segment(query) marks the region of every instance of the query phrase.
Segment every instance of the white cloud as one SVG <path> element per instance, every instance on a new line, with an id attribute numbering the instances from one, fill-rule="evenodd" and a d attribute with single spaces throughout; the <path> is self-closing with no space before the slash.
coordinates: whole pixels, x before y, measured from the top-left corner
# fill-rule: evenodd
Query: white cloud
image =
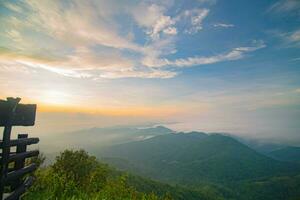
<path id="1" fill-rule="evenodd" d="M 144 71 L 140 71 L 142 70 L 136 71 L 129 71 L 115 72 L 109 71 L 111 72 L 105 72 L 100 75 L 101 78 L 107 78 L 111 79 L 122 78 L 126 77 L 127 78 L 163 78 L 163 79 L 167 78 L 171 78 L 175 77 L 178 73 L 176 72 L 165 70 L 158 70 L 150 69 L 152 70 Z"/>
<path id="2" fill-rule="evenodd" d="M 168 10 L 164 6 L 160 6 L 155 4 L 148 5 L 144 3 L 142 3 L 132 9 L 131 8 L 131 13 L 138 24 L 142 27 L 146 28 L 146 33 L 153 39 L 159 39 L 162 32 L 163 33 L 171 35 L 175 35 L 179 32 L 177 26 L 180 26 L 180 24 L 184 24 L 185 28 L 184 28 L 183 32 L 190 34 L 194 34 L 202 29 L 202 23 L 209 13 L 209 9 L 200 8 L 188 9 L 183 11 L 176 16 L 171 17 L 164 13 Z"/>
<path id="3" fill-rule="evenodd" d="M 3 71 L 5 63 L 12 62 L 23 68 L 34 69 L 38 68 L 65 76 L 80 78 L 118 78 L 129 77 L 158 78 L 168 78 L 176 76 L 179 72 L 168 69 L 161 70 L 154 67 L 166 66 L 181 67 L 212 63 L 242 58 L 246 52 L 252 49 L 238 48 L 226 54 L 208 57 L 196 56 L 173 60 L 164 58 L 177 52 L 176 42 L 179 38 L 180 32 L 194 34 L 201 30 L 203 21 L 209 15 L 209 10 L 204 8 L 196 8 L 180 11 L 173 17 L 168 10 L 172 3 L 163 3 L 158 2 L 134 4 L 130 1 L 121 1 L 113 0 L 109 1 L 101 0 L 97 1 L 91 0 L 84 1 L 74 0 L 64 4 L 58 0 L 47 1 L 30 0 L 14 3 L 5 3 L 6 8 L 11 9 L 11 14 L 0 19 L 0 25 L 5 28 L 0 31 L 0 37 L 9 42 L 5 50 L 0 50 L 0 63 Z M 136 42 L 135 33 L 132 29 L 124 30 L 124 25 L 120 21 L 120 16 L 132 20 L 134 28 L 144 31 L 144 44 Z"/>
<path id="4" fill-rule="evenodd" d="M 215 27 L 228 28 L 236 27 L 232 24 L 218 23 L 217 23 L 213 25 Z"/>
<path id="5" fill-rule="evenodd" d="M 278 0 L 278 1 L 269 7 L 268 12 L 276 12 L 281 13 L 279 12 L 293 13 L 290 11 L 294 11 L 298 14 L 300 14 L 300 10 L 299 12 L 300 6 L 300 1 L 298 0 Z"/>
<path id="6" fill-rule="evenodd" d="M 175 26 L 175 20 L 174 20 L 169 16 L 168 16 L 163 13 L 167 10 L 166 9 L 165 7 L 154 4 L 149 5 L 144 3 L 142 3 L 137 6 L 132 9 L 131 8 L 131 13 L 138 24 L 142 27 L 146 28 L 146 33 L 154 40 L 159 39 L 161 34 L 163 33 L 169 35 L 175 35 L 177 34 L 177 30 Z"/>
<path id="7" fill-rule="evenodd" d="M 201 3 L 215 4 L 217 1 L 218 0 L 196 0 Z"/>
<path id="8" fill-rule="evenodd" d="M 197 65 L 211 64 L 225 61 L 236 60 L 243 58 L 247 52 L 251 52 L 265 47 L 266 45 L 261 41 L 255 41 L 255 46 L 247 47 L 239 47 L 234 49 L 227 53 L 223 53 L 218 55 L 208 57 L 204 57 L 198 56 L 179 59 L 172 60 L 166 59 L 159 59 L 155 58 L 147 60 L 147 63 L 144 63 L 151 67 L 162 67 L 166 66 L 177 67 L 189 67 Z"/>
<path id="9" fill-rule="evenodd" d="M 151 36 L 152 39 L 157 39 L 159 38 L 159 34 L 162 32 L 166 34 L 170 34 L 172 35 L 177 34 L 177 30 L 176 29 L 173 25 L 175 24 L 175 21 L 170 18 L 172 17 L 168 16 L 161 16 L 156 22 L 153 26 L 151 30 L 147 33 Z"/>
<path id="10" fill-rule="evenodd" d="M 153 26 L 160 17 L 164 16 L 164 14 L 165 8 L 161 6 L 154 4 L 149 5 L 144 3 L 140 3 L 140 4 L 130 9 L 130 12 L 136 21 L 140 26 L 149 28 L 153 27 Z"/>
<path id="11" fill-rule="evenodd" d="M 277 37 L 283 41 L 284 45 L 284 47 L 294 47 L 299 48 L 300 46 L 300 29 L 299 29 L 289 32 L 271 31 L 270 33 L 274 36 Z"/>
<path id="12" fill-rule="evenodd" d="M 140 47 L 124 38 L 119 34 L 115 24 L 111 19 L 110 21 L 111 16 L 103 14 L 104 8 L 101 9 L 101 16 L 102 20 L 99 20 L 98 7 L 91 1 L 73 1 L 67 10 L 62 6 L 64 6 L 61 2 L 56 0 L 52 1 L 41 1 L 31 0 L 26 2 L 26 7 L 30 9 L 29 15 L 22 28 L 29 28 L 36 29 L 43 33 L 47 33 L 51 36 L 72 47 L 87 45 L 97 44 L 109 47 L 121 49 L 131 49 L 136 50 L 140 48 Z M 105 8 L 105 4 L 101 5 Z"/>
<path id="13" fill-rule="evenodd" d="M 168 28 L 163 30 L 164 33 L 167 34 L 172 35 L 176 35 L 177 33 L 177 29 L 173 27 L 168 27 Z"/>
<path id="14" fill-rule="evenodd" d="M 299 43 L 300 41 L 300 29 L 298 30 L 297 30 L 288 35 L 288 38 L 287 39 L 291 42 L 295 42 Z"/>
<path id="15" fill-rule="evenodd" d="M 188 27 L 183 31 L 186 33 L 190 34 L 194 34 L 201 30 L 203 28 L 202 25 L 203 20 L 208 16 L 209 12 L 209 10 L 207 9 L 194 9 L 190 10 L 187 10 L 180 14 L 182 15 L 178 16 L 177 20 L 186 20 L 188 25 Z"/>
<path id="16" fill-rule="evenodd" d="M 3 3 L 5 7 L 15 12 L 19 12 L 18 13 L 22 12 L 22 7 L 19 6 L 14 4 L 10 3 L 8 1 Z"/>

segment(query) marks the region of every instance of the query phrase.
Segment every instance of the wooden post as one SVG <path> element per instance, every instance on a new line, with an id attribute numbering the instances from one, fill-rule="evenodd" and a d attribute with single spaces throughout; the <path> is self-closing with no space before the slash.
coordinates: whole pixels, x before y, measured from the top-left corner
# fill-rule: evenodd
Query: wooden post
<path id="1" fill-rule="evenodd" d="M 18 170 L 23 168 L 25 165 L 25 158 L 15 161 L 14 168 L 14 170 Z M 24 144 L 21 143 L 17 145 L 16 150 L 16 154 L 21 153 L 22 153 L 26 152 L 27 148 L 27 146 L 28 145 Z M 12 190 L 14 190 L 18 188 L 22 183 L 22 179 L 20 179 L 22 178 L 18 179 L 14 182 L 13 182 L 12 186 Z M 18 134 L 18 139 L 23 139 L 28 138 L 28 134 Z"/>
<path id="2" fill-rule="evenodd" d="M 35 122 L 36 108 L 36 104 L 19 104 L 21 98 L 7 98 L 6 102 L 5 100 L 0 100 L 0 126 L 4 128 L 2 141 L 0 141 L 0 149 L 2 149 L 1 158 L 0 183 L 0 200 L 4 199 L 3 198 L 4 192 L 6 186 L 10 186 L 10 194 L 4 198 L 7 200 L 16 200 L 20 199 L 20 196 L 25 192 L 27 188 L 31 186 L 33 182 L 33 177 L 28 176 L 24 181 L 24 176 L 33 172 L 37 169 L 37 165 L 33 163 L 28 166 L 25 166 L 25 159 L 31 157 L 38 156 L 39 152 L 38 150 L 28 151 L 27 153 L 27 145 L 35 144 L 39 142 L 39 138 L 28 138 L 28 134 L 19 134 L 17 139 L 11 141 L 11 136 L 12 126 L 33 126 Z M 10 153 L 10 148 L 16 145 L 16 153 Z M 8 167 L 10 163 L 14 163 L 14 167 L 10 170 Z"/>
<path id="3" fill-rule="evenodd" d="M 5 183 L 5 176 L 7 173 L 8 168 L 8 164 L 7 162 L 9 158 L 10 150 L 9 142 L 10 138 L 11 132 L 12 127 L 10 126 L 6 126 L 4 127 L 3 136 L 3 146 L 2 151 L 1 168 L 0 193 L 0 197 L 2 200 L 4 191 Z"/>
<path id="4" fill-rule="evenodd" d="M 8 170 L 8 162 L 10 151 L 10 143 L 9 145 L 10 139 L 12 126 L 15 110 L 17 106 L 21 99 L 19 98 L 7 98 L 7 102 L 8 101 L 10 105 L 9 110 L 10 112 L 8 117 L 7 122 L 4 128 L 3 137 L 3 141 L 2 139 L 3 145 L 2 152 L 1 167 L 1 171 L 0 190 L 0 197 L 2 200 L 3 196 L 5 184 L 5 181 Z"/>

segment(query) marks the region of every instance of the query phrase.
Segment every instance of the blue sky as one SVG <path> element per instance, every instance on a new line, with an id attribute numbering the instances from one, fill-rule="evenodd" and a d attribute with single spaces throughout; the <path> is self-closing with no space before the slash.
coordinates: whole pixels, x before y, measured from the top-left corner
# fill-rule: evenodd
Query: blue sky
<path id="1" fill-rule="evenodd" d="M 25 101 L 38 103 L 42 107 L 38 127 L 47 127 L 59 116 L 64 116 L 61 125 L 67 129 L 95 126 L 106 126 L 122 124 L 147 124 L 162 123 L 178 130 L 197 130 L 230 132 L 243 135 L 278 140 L 300 144 L 299 128 L 300 100 L 300 2 L 296 0 L 250 1 L 242 0 L 194 0 L 180 1 L 175 0 L 157 1 L 153 0 L 97 1 L 90 0 L 86 1 L 42 1 L 29 0 L 25 1 L 0 1 L 0 81 L 1 97 L 12 96 L 21 96 Z"/>

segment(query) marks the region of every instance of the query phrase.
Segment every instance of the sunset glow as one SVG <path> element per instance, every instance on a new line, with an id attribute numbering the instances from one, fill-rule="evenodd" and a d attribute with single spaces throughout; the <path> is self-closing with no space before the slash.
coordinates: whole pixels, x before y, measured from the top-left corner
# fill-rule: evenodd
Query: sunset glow
<path id="1" fill-rule="evenodd" d="M 178 1 L 101 1 L 90 0 L 86 1 L 68 0 L 39 1 L 35 0 L 23 1 L 14 0 L 0 2 L 0 82 L 1 98 L 21 96 L 24 103 L 37 103 L 40 112 L 46 115 L 57 113 L 76 116 L 80 113 L 89 115 L 93 118 L 103 117 L 94 122 L 93 126 L 99 126 L 99 121 L 115 116 L 122 117 L 122 124 L 131 117 L 138 117 L 128 123 L 141 125 L 151 123 L 171 124 L 179 130 L 231 131 L 253 136 L 286 138 L 280 133 L 284 132 L 294 138 L 299 138 L 299 124 L 296 119 L 300 117 L 300 92 L 299 49 L 300 45 L 298 3 L 294 1 L 263 1 L 247 2 L 235 1 L 228 7 L 226 1 L 210 0 L 189 0 L 185 3 Z M 79 123 L 76 118 L 72 123 L 68 121 L 68 126 Z M 118 125 L 118 121 L 110 120 L 111 124 Z M 234 14 L 240 9 L 239 16 Z"/>

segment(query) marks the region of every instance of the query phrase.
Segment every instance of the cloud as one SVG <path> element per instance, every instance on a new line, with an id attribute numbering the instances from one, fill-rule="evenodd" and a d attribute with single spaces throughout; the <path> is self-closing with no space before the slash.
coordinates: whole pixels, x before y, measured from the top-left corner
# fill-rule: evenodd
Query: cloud
<path id="1" fill-rule="evenodd" d="M 217 23 L 213 25 L 215 27 L 228 28 L 236 27 L 232 24 L 218 23 Z"/>
<path id="2" fill-rule="evenodd" d="M 161 78 L 163 79 L 176 77 L 175 76 L 179 73 L 175 72 L 166 70 L 162 70 L 152 69 L 149 71 L 124 71 L 115 73 L 110 71 L 111 72 L 106 72 L 100 75 L 101 78 L 107 78 L 111 79 L 122 78 L 126 77 L 129 78 Z"/>
<path id="3" fill-rule="evenodd" d="M 273 32 L 269 32 L 274 36 L 282 40 L 284 44 L 285 47 L 294 47 L 299 48 L 300 46 L 300 29 L 296 29 L 296 30 L 288 32 L 272 31 Z"/>
<path id="4" fill-rule="evenodd" d="M 76 60 L 74 62 L 72 59 L 60 62 L 58 61 L 48 61 L 34 57 L 30 58 L 30 57 L 20 55 L 6 56 L 1 55 L 0 58 L 0 71 L 23 72 L 27 74 L 35 73 L 35 69 L 40 69 L 44 70 L 64 76 L 68 77 L 77 78 L 91 78 L 95 80 L 102 78 L 114 79 L 119 78 L 128 78 L 132 77 L 139 78 L 171 78 L 177 75 L 179 73 L 173 71 L 152 69 L 145 68 L 127 67 L 127 69 L 123 63 L 118 64 L 116 59 L 116 66 L 110 66 L 100 65 L 101 67 L 97 68 L 99 64 L 95 61 L 84 60 L 84 58 L 75 57 Z M 98 60 L 103 63 L 103 59 Z M 107 64 L 112 65 L 112 62 Z M 13 57 L 15 59 L 10 59 Z"/>
<path id="5" fill-rule="evenodd" d="M 179 32 L 177 27 L 181 24 L 185 24 L 184 25 L 183 33 L 194 34 L 201 30 L 202 30 L 202 23 L 209 13 L 209 9 L 203 8 L 186 9 L 175 16 L 166 15 L 165 12 L 167 11 L 166 7 L 155 4 L 149 4 L 142 3 L 132 9 L 131 13 L 138 24 L 142 27 L 146 28 L 146 33 L 153 39 L 159 39 L 162 33 L 171 35 L 175 35 Z M 204 2 L 210 2 L 209 0 Z"/>
<path id="6" fill-rule="evenodd" d="M 166 59 L 160 59 L 154 58 L 146 60 L 144 64 L 151 67 L 162 67 L 166 66 L 177 67 L 189 67 L 197 65 L 201 65 L 217 63 L 219 62 L 237 60 L 243 58 L 247 52 L 251 52 L 265 47 L 267 46 L 261 41 L 254 41 L 255 46 L 245 47 L 239 47 L 234 49 L 227 53 L 223 53 L 218 55 L 208 57 L 204 57 L 198 56 L 179 59 L 172 60 Z"/>
<path id="7" fill-rule="evenodd" d="M 300 57 L 296 58 L 291 59 L 291 61 L 300 61 Z"/>
<path id="8" fill-rule="evenodd" d="M 175 26 L 175 22 L 171 17 L 164 14 L 165 10 L 166 11 L 165 7 L 154 4 L 149 5 L 144 3 L 142 3 L 135 7 L 131 10 L 131 13 L 136 21 L 139 25 L 139 26 L 147 28 L 146 29 L 146 33 L 153 39 L 159 39 L 162 33 L 171 35 L 175 35 L 177 34 L 177 30 Z"/>
<path id="9" fill-rule="evenodd" d="M 300 10 L 300 1 L 298 0 L 280 0 L 278 1 L 269 7 L 268 12 L 275 12 L 280 13 L 284 12 L 286 13 L 290 13 L 294 11 L 299 15 L 300 13 L 299 8 Z"/>
<path id="10" fill-rule="evenodd" d="M 173 27 L 168 27 L 168 28 L 163 30 L 164 33 L 167 34 L 172 35 L 176 35 L 177 33 L 177 29 Z"/>
<path id="11" fill-rule="evenodd" d="M 202 30 L 202 23 L 204 19 L 208 16 L 209 12 L 209 10 L 207 9 L 194 9 L 190 10 L 187 10 L 181 13 L 181 14 L 178 18 L 178 20 L 182 20 L 182 19 L 187 21 L 188 28 L 185 29 L 184 32 L 190 34 L 195 34 L 201 30 Z"/>
<path id="12" fill-rule="evenodd" d="M 7 50 L 6 51 L 2 50 L 0 54 L 0 71 L 23 72 L 29 74 L 34 72 L 33 69 L 41 69 L 61 75 L 68 77 L 79 78 L 91 78 L 95 80 L 102 78 L 112 79 L 121 78 L 171 78 L 177 75 L 179 73 L 172 71 L 155 69 L 151 69 L 144 67 L 136 68 L 131 62 L 131 60 L 125 60 L 117 55 L 102 56 L 95 55 L 87 49 L 78 49 L 76 54 L 61 60 L 51 60 L 45 59 L 36 55 L 26 55 L 16 54 Z"/>
<path id="13" fill-rule="evenodd" d="M 287 38 L 290 42 L 294 42 L 299 44 L 300 42 L 300 29 L 298 30 L 297 30 L 289 34 L 287 34 Z"/>
<path id="14" fill-rule="evenodd" d="M 211 4 L 211 5 L 216 4 L 217 0 L 197 0 L 198 2 L 204 4 L 204 3 Z"/>
<path id="15" fill-rule="evenodd" d="M 209 8 L 196 8 L 181 10 L 177 12 L 169 12 L 173 2 L 163 3 L 158 1 L 144 2 L 136 4 L 131 1 L 121 1 L 113 0 L 109 1 L 101 0 L 97 1 L 93 0 L 82 1 L 74 0 L 63 3 L 58 0 L 47 1 L 29 0 L 15 3 L 8 2 L 4 4 L 8 14 L 0 17 L 0 25 L 5 28 L 0 30 L 0 36 L 6 50 L 0 50 L 0 68 L 7 69 L 8 63 L 32 70 L 40 69 L 65 76 L 79 78 L 99 79 L 104 78 L 127 78 L 131 77 L 150 78 L 171 78 L 180 73 L 176 68 L 180 67 L 214 63 L 229 60 L 241 59 L 248 50 L 238 48 L 228 53 L 207 57 L 199 56 L 170 60 L 165 57 L 177 53 L 176 43 L 180 39 L 181 33 L 195 34 L 203 29 L 203 22 L 209 13 Z M 173 69 L 156 69 L 164 66 L 171 66 Z M 206 0 L 199 3 L 210 3 L 215 2 Z M 132 24 L 130 28 L 127 24 Z"/>
<path id="16" fill-rule="evenodd" d="M 12 4 L 8 2 L 5 2 L 3 3 L 5 7 L 15 12 L 20 13 L 22 12 L 22 7 L 18 6 L 19 5 Z"/>
<path id="17" fill-rule="evenodd" d="M 176 29 L 173 25 L 175 24 L 174 20 L 172 20 L 170 16 L 161 16 L 153 26 L 150 32 L 148 32 L 152 39 L 156 39 L 159 38 L 159 34 L 162 32 L 166 34 L 175 35 L 177 34 L 177 30 Z"/>
<path id="18" fill-rule="evenodd" d="M 29 0 L 18 6 L 24 5 L 22 6 L 30 11 L 22 14 L 25 16 L 8 18 L 7 20 L 9 24 L 11 20 L 17 21 L 19 23 L 14 28 L 22 32 L 27 29 L 35 30 L 37 33 L 46 34 L 67 45 L 73 47 L 87 45 L 97 44 L 109 47 L 121 49 L 129 49 L 138 50 L 139 46 L 129 41 L 121 36 L 115 26 L 115 23 L 110 19 L 111 15 L 102 12 L 105 9 L 101 8 L 101 17 L 99 15 L 98 4 L 94 4 L 94 1 L 72 1 L 67 9 L 62 2 L 56 0 L 52 1 L 43 1 Z M 100 5 L 105 8 L 105 4 Z M 102 21 L 98 19 L 102 17 Z M 15 6 L 14 4 L 8 4 Z"/>
<path id="19" fill-rule="evenodd" d="M 295 90 L 296 93 L 300 93 L 300 88 L 298 88 L 296 89 Z"/>

